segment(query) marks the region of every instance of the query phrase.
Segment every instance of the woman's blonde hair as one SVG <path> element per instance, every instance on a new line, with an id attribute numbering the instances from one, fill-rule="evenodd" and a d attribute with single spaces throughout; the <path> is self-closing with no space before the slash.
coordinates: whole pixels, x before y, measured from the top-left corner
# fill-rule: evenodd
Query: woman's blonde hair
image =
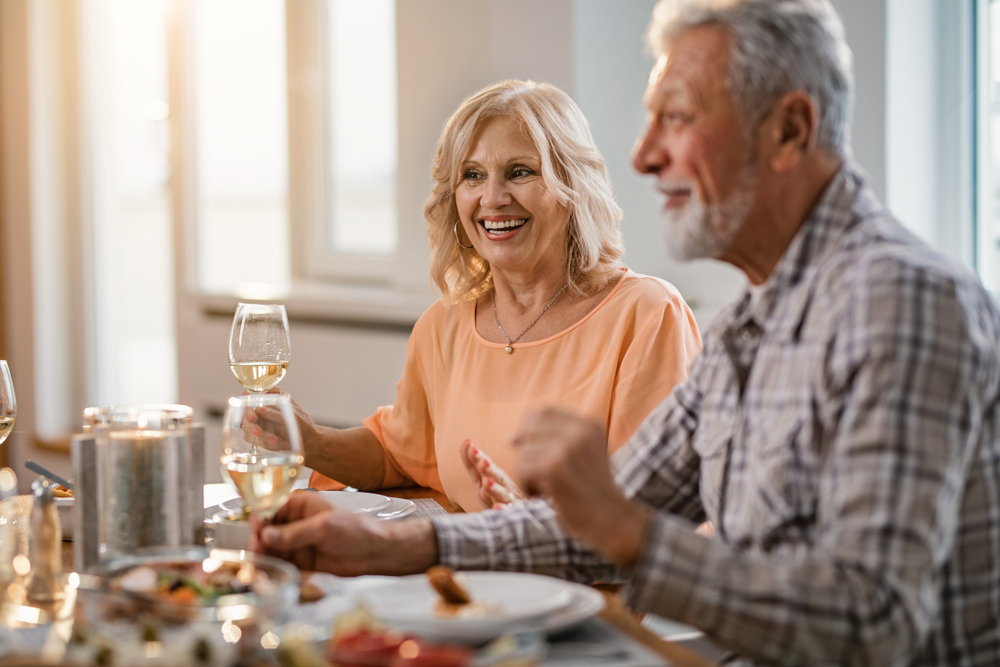
<path id="1" fill-rule="evenodd" d="M 433 190 L 424 207 L 428 239 L 432 254 L 430 273 L 446 301 L 457 302 L 477 299 L 494 287 L 489 264 L 474 250 L 459 247 L 454 230 L 457 222 L 464 245 L 469 244 L 460 222 L 455 200 L 455 192 L 461 177 L 460 165 L 468 153 L 475 131 L 488 119 L 505 116 L 514 119 L 532 141 L 540 156 L 543 181 L 556 200 L 570 211 L 567 245 L 566 279 L 579 294 L 593 294 L 607 285 L 623 264 L 618 260 L 624 252 L 620 226 L 622 211 L 615 201 L 604 161 L 592 137 L 587 121 L 575 103 L 565 92 L 550 84 L 530 81 L 508 80 L 491 85 L 467 99 L 446 123 L 432 168 Z"/>

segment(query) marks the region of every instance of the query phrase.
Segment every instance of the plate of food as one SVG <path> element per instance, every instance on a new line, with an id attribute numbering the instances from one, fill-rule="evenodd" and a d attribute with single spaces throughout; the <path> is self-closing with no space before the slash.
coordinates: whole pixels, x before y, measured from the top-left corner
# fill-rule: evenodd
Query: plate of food
<path id="1" fill-rule="evenodd" d="M 574 603 L 577 585 L 547 576 L 512 572 L 472 572 L 455 574 L 448 568 L 441 566 L 430 569 L 426 575 L 416 575 L 398 578 L 360 592 L 360 601 L 372 614 L 388 627 L 434 640 L 475 642 L 486 641 L 501 635 L 545 625 L 546 618 L 555 615 Z"/>

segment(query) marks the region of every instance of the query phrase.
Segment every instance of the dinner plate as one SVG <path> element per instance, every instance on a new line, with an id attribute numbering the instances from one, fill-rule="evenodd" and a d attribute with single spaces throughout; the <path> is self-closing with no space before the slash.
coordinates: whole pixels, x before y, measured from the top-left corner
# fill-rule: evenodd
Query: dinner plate
<path id="1" fill-rule="evenodd" d="M 567 609 L 577 601 L 575 584 L 540 575 L 504 572 L 469 572 L 456 575 L 467 589 L 474 603 L 481 605 L 482 615 L 461 616 L 441 615 L 435 611 L 439 596 L 429 584 L 425 575 L 403 577 L 360 592 L 359 598 L 370 612 L 389 627 L 419 635 L 432 640 L 477 643 L 519 630 L 538 629 L 547 625 L 547 617 L 560 618 L 573 622 L 577 614 L 567 613 Z"/>
<path id="2" fill-rule="evenodd" d="M 237 497 L 225 501 L 218 504 L 217 507 L 221 510 L 231 514 L 242 514 L 245 503 L 241 497 Z"/>
<path id="3" fill-rule="evenodd" d="M 357 513 L 363 513 L 376 514 L 388 508 L 392 503 L 391 499 L 385 496 L 371 493 L 350 491 L 319 491 L 318 493 L 331 505 Z"/>
<path id="4" fill-rule="evenodd" d="M 555 634 L 561 631 L 566 630 L 594 616 L 603 610 L 606 601 L 604 594 L 597 590 L 580 584 L 572 584 L 572 599 L 570 603 L 541 619 L 536 619 L 536 623 L 532 624 L 532 629 L 550 634 Z"/>
<path id="5" fill-rule="evenodd" d="M 417 508 L 416 503 L 410 500 L 398 498 L 391 498 L 390 505 L 378 512 L 377 518 L 382 519 L 399 519 L 413 514 Z"/>
<path id="6" fill-rule="evenodd" d="M 318 493 L 330 504 L 357 513 L 370 513 L 384 519 L 395 519 L 410 515 L 416 510 L 416 505 L 408 500 L 391 498 L 378 494 L 348 491 L 319 491 Z M 220 503 L 216 508 L 231 513 L 241 513 L 244 505 L 242 498 L 238 497 Z"/>

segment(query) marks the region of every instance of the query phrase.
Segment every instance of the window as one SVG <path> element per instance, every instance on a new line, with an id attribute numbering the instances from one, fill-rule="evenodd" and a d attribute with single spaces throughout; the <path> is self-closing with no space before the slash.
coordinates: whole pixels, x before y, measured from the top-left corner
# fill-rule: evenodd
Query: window
<path id="1" fill-rule="evenodd" d="M 226 295 L 263 299 L 290 298 L 302 284 L 324 280 L 390 285 L 397 248 L 397 133 L 395 0 L 203 0 L 179 3 L 181 14 L 174 65 L 180 73 L 171 96 L 185 101 L 186 113 L 179 119 L 185 139 L 174 159 L 191 203 L 181 217 L 186 236 L 187 285 L 195 294 Z"/>
<path id="2" fill-rule="evenodd" d="M 327 103 L 330 205 L 327 212 L 325 250 L 333 254 L 392 255 L 397 247 L 397 227 L 396 182 L 398 143 L 397 121 L 395 0 L 335 0 L 328 4 L 326 51 L 328 88 Z"/>
<path id="3" fill-rule="evenodd" d="M 106 0 L 102 3 L 84 3 L 82 48 L 87 71 L 83 81 L 84 126 L 87 170 L 92 188 L 90 244 L 91 256 L 83 261 L 93 270 L 92 313 L 86 319 L 94 330 L 93 360 L 87 374 L 91 386 L 87 401 L 101 405 L 176 401 L 176 350 L 174 337 L 173 250 L 169 186 L 169 144 L 165 26 L 167 1 Z M 78 427 L 79 411 L 74 409 L 73 427 Z"/>
<path id="4" fill-rule="evenodd" d="M 290 88 L 290 194 L 293 235 L 293 278 L 301 282 L 321 280 L 392 287 L 398 280 L 400 254 L 416 252 L 412 246 L 401 246 L 397 199 L 398 121 L 395 0 L 295 0 L 287 5 Z"/>
<path id="5" fill-rule="evenodd" d="M 193 226 L 197 250 L 195 266 L 199 291 L 210 293 L 258 293 L 268 288 L 286 289 L 290 282 L 288 180 L 288 127 L 285 25 L 285 4 L 283 0 L 201 0 L 190 4 L 193 14 L 193 80 L 187 83 L 193 91 L 194 111 L 195 217 Z"/>

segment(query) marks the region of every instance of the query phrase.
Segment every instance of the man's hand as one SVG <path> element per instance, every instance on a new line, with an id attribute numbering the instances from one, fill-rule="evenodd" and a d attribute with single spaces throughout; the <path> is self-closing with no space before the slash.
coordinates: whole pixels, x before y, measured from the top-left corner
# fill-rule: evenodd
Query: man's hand
<path id="1" fill-rule="evenodd" d="M 619 565 L 630 567 L 636 562 L 641 551 L 651 516 L 650 510 L 625 498 L 614 482 L 608 463 L 606 436 L 599 424 L 560 410 L 548 409 L 527 416 L 513 439 L 520 452 L 517 478 L 527 495 L 544 497 L 554 507 L 563 525 L 571 536 L 588 544 Z"/>
<path id="2" fill-rule="evenodd" d="M 255 521 L 255 535 L 251 542 L 252 550 L 288 560 L 302 570 L 330 572 L 342 576 L 355 576 L 365 574 L 408 574 L 422 572 L 437 562 L 437 543 L 433 526 L 428 520 L 414 519 L 403 522 L 387 522 L 333 508 L 319 494 L 311 492 L 295 492 L 270 523 L 264 524 Z"/>
<path id="3" fill-rule="evenodd" d="M 476 489 L 478 499 L 485 509 L 501 509 L 516 501 L 525 499 L 525 495 L 505 470 L 494 463 L 490 457 L 479 449 L 470 440 L 464 440 L 460 446 L 460 453 L 462 461 Z"/>

